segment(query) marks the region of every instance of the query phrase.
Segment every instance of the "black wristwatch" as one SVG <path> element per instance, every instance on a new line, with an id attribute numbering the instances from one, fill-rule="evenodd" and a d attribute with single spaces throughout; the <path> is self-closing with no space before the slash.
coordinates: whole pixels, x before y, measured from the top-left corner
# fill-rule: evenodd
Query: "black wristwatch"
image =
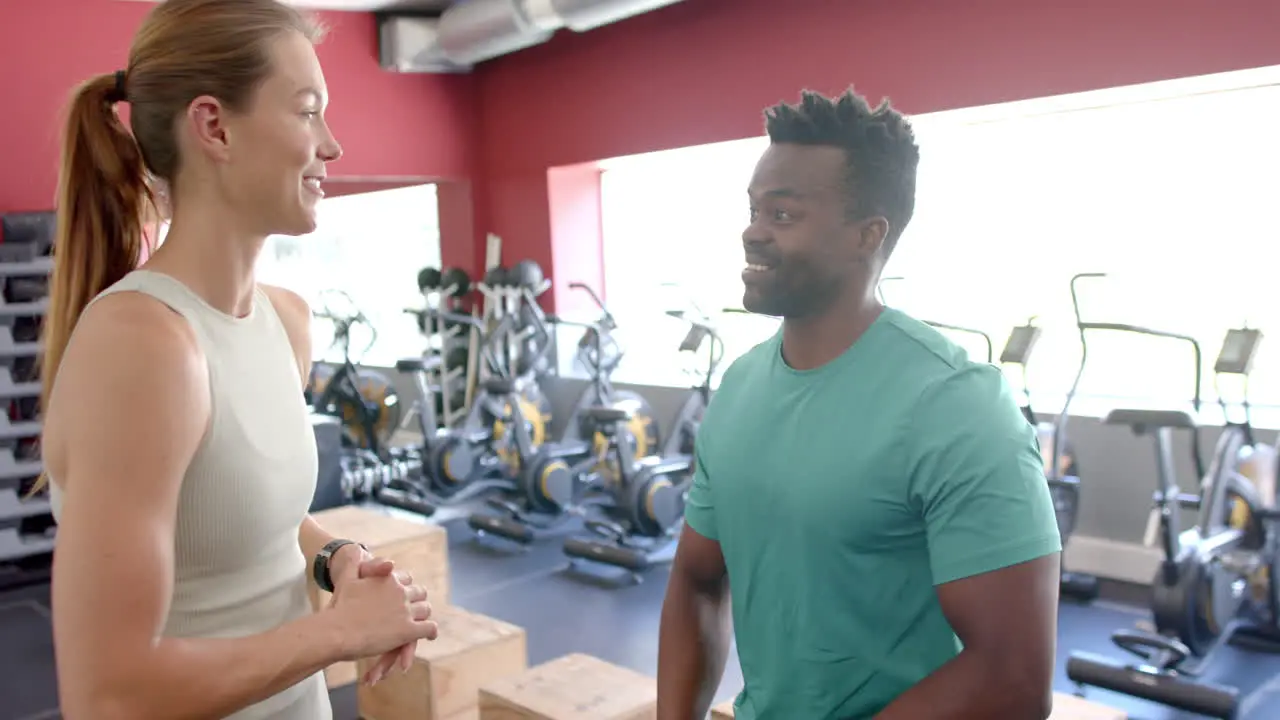
<path id="1" fill-rule="evenodd" d="M 340 548 L 350 544 L 356 544 L 367 551 L 367 547 L 360 543 L 346 539 L 334 539 L 328 543 L 318 552 L 313 561 L 312 570 L 313 578 L 319 588 L 327 592 L 333 592 L 334 588 L 330 571 L 330 563 L 332 558 Z"/>

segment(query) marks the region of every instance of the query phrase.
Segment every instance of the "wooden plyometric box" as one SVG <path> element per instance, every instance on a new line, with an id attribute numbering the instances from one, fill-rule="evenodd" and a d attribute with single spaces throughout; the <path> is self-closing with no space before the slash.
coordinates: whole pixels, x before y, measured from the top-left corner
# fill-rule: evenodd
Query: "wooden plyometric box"
<path id="1" fill-rule="evenodd" d="M 480 692 L 480 720 L 653 720 L 656 716 L 656 681 L 652 678 L 587 655 L 571 654 L 533 668 L 521 674 L 494 681 L 483 685 Z"/>
<path id="2" fill-rule="evenodd" d="M 408 571 L 415 582 L 427 588 L 432 606 L 439 609 L 449 603 L 450 583 L 446 531 L 440 526 L 397 518 L 375 510 L 352 506 L 344 506 L 320 512 L 313 515 L 322 528 L 333 536 L 363 543 L 372 554 L 392 560 L 398 568 Z M 330 688 L 353 683 L 357 677 L 355 663 L 338 663 L 326 669 L 326 681 Z M 330 602 L 330 595 L 309 584 L 313 608 L 322 608 Z"/>
<path id="3" fill-rule="evenodd" d="M 734 700 L 729 700 L 713 707 L 711 711 L 711 720 L 731 720 L 735 717 L 734 704 Z"/>
<path id="4" fill-rule="evenodd" d="M 1054 692 L 1053 701 L 1053 710 L 1049 720 L 1128 720 L 1127 712 L 1095 702 L 1072 695 Z"/>
<path id="5" fill-rule="evenodd" d="M 527 647 L 525 630 L 515 625 L 450 606 L 435 609 L 432 616 L 440 628 L 437 640 L 418 642 L 414 664 L 408 673 L 393 672 L 373 687 L 359 685 L 357 692 L 359 714 L 365 720 L 474 720 L 479 717 L 478 701 L 480 686 L 505 677 L 517 676 L 527 669 Z M 372 660 L 362 660 L 357 668 L 361 674 L 370 666 Z"/>

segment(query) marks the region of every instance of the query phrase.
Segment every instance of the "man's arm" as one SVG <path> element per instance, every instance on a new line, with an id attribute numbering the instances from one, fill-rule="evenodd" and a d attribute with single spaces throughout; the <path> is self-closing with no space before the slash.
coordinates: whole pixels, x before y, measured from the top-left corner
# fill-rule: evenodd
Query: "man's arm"
<path id="1" fill-rule="evenodd" d="M 959 655 L 895 700 L 878 715 L 876 720 L 902 720 L 927 716 L 939 720 L 973 720 L 996 717 L 1012 720 L 1042 720 L 1050 715 L 1055 652 L 1061 540 L 1034 433 L 1021 414 L 999 369 L 985 365 L 966 368 L 926 391 L 917 406 L 906 455 L 913 502 L 917 503 L 926 523 L 932 569 L 940 606 L 964 648 Z"/>
<path id="2" fill-rule="evenodd" d="M 1052 681 L 1056 643 L 1059 561 L 1056 553 L 1013 566 L 940 585 L 937 590 L 942 610 L 964 646 L 959 655 L 903 694 L 876 716 L 876 720 L 911 720 L 926 717 L 941 720 L 975 720 L 998 717 L 1013 720 L 1043 720 L 1049 717 L 1052 706 Z"/>
<path id="3" fill-rule="evenodd" d="M 717 538 L 711 491 L 705 465 L 698 457 L 693 482 L 686 504 L 686 520 L 673 564 L 660 620 L 659 655 L 657 678 L 658 697 L 657 720 L 699 720 L 706 717 L 723 674 L 730 638 L 728 577 L 723 555 Z"/>

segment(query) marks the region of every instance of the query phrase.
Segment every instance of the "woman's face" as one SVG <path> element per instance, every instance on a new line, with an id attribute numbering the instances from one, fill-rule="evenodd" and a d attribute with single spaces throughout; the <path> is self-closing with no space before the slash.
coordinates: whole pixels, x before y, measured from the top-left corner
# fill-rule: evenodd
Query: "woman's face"
<path id="1" fill-rule="evenodd" d="M 324 76 L 312 43 L 301 34 L 293 33 L 278 38 L 272 47 L 273 72 L 255 94 L 251 106 L 245 114 L 227 118 L 225 130 L 233 141 L 227 144 L 227 162 L 219 164 L 221 190 L 258 234 L 307 235 L 316 229 L 316 207 L 323 194 L 321 183 L 326 175 L 326 164 L 338 160 L 343 152 L 328 127 L 324 117 L 328 96 Z"/>

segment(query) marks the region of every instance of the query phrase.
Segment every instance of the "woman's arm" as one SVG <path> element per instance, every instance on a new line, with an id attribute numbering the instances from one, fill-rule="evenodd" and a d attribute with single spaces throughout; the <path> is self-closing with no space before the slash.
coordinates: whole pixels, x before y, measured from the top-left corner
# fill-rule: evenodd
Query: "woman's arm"
<path id="1" fill-rule="evenodd" d="M 260 286 L 271 302 L 288 336 L 299 371 L 300 389 L 305 389 L 311 371 L 312 359 L 311 311 L 306 300 L 296 293 L 283 287 L 261 284 Z M 299 528 L 299 545 L 304 555 L 309 561 L 329 542 L 335 538 L 308 514 Z M 355 552 L 360 548 L 348 546 L 339 550 L 333 559 L 333 564 L 346 561 L 349 554 L 357 562 L 363 554 Z M 347 538 L 358 541 L 358 538 Z"/>
<path id="2" fill-rule="evenodd" d="M 312 361 L 312 314 L 308 302 L 295 292 L 282 287 L 262 284 L 262 288 L 270 300 L 288 335 L 299 370 L 301 387 L 305 388 L 311 373 Z M 394 565 L 389 562 L 378 561 L 357 545 L 348 545 L 339 549 L 329 562 L 333 578 L 393 571 Z M 386 653 L 367 669 L 363 682 L 375 684 L 397 666 L 406 673 L 411 666 L 416 644 L 412 643 Z M 305 558 L 311 559 L 329 542 L 336 538 L 309 514 L 299 527 L 299 543 Z M 407 586 L 414 581 L 410 574 L 399 572 L 396 577 Z M 347 573 L 343 567 L 357 562 L 359 569 L 354 573 Z M 360 538 L 345 538 L 359 542 Z"/>
<path id="3" fill-rule="evenodd" d="M 329 613 L 313 615 L 262 634 L 239 639 L 180 639 L 161 636 L 172 593 L 176 507 L 183 475 L 206 430 L 210 409 L 206 364 L 188 324 L 166 307 L 138 293 L 107 296 L 85 313 L 65 356 L 46 415 L 44 458 L 53 479 L 64 489 L 53 570 L 54 629 L 61 709 L 68 720 L 132 718 L 220 718 L 277 693 L 349 654 L 342 628 Z"/>
<path id="4" fill-rule="evenodd" d="M 300 380 L 300 390 L 305 388 L 311 373 L 312 357 L 311 311 L 306 300 L 296 293 L 283 287 L 261 284 L 260 286 L 271 302 L 287 334 L 298 368 Z M 334 536 L 329 533 L 309 514 L 304 520 L 299 530 L 299 543 L 304 556 L 310 561 Z M 350 547 L 343 547 L 338 554 L 355 553 Z M 339 560 L 336 554 L 334 560 Z"/>

